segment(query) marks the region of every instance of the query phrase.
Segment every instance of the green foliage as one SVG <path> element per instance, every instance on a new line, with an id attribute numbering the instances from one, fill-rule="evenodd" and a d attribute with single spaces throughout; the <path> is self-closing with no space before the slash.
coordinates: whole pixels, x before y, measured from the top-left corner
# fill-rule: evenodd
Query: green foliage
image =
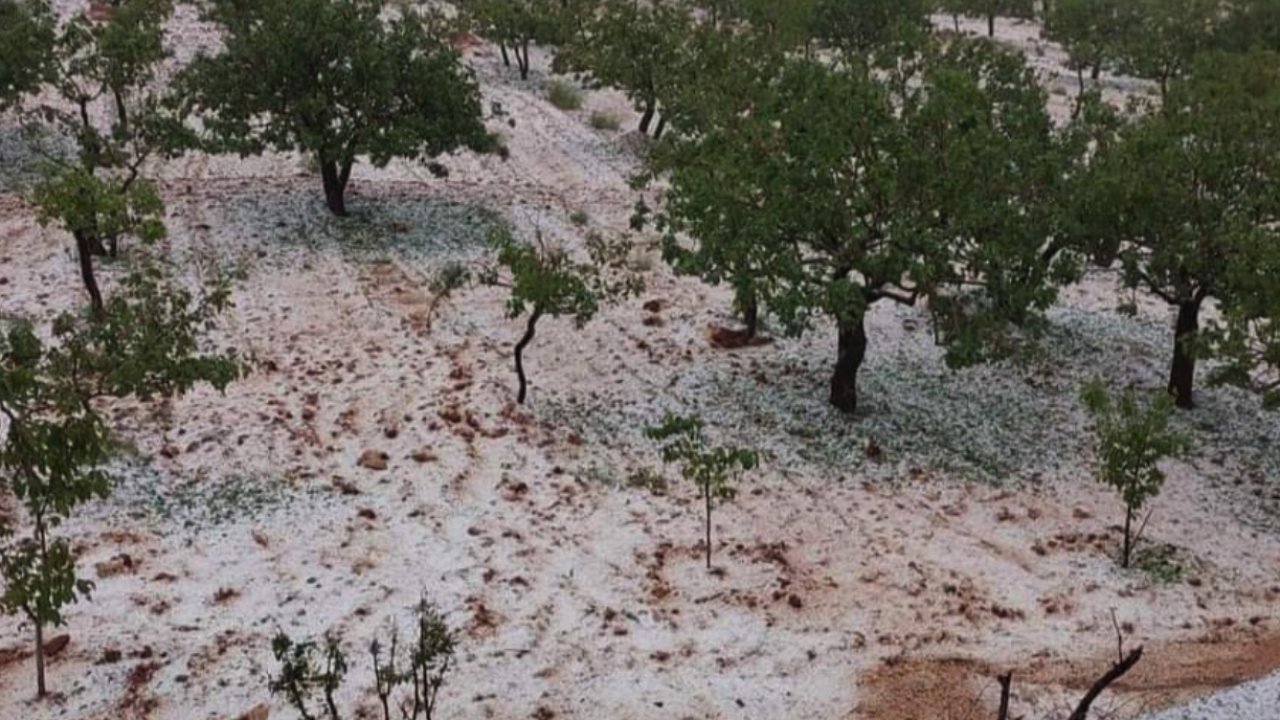
<path id="1" fill-rule="evenodd" d="M 1049 241 L 1059 222 L 1057 202 L 1084 144 L 1077 130 L 1057 131 L 1047 114 L 1044 92 L 1022 58 L 985 41 L 957 40 L 944 45 L 930 44 L 885 71 L 800 58 L 778 62 L 773 75 L 753 84 L 746 111 L 706 114 L 695 132 L 681 132 L 654 153 L 654 174 L 665 178 L 670 188 L 656 221 L 665 234 L 664 254 L 678 272 L 732 284 L 739 306 L 765 305 L 791 334 L 803 332 L 818 314 L 834 319 L 843 336 L 831 402 L 845 411 L 854 410 L 853 380 L 866 346 L 862 320 L 870 305 L 886 299 L 910 305 L 927 298 L 940 338 L 951 348 L 948 361 L 957 366 L 985 359 L 1010 322 L 1024 326 L 1056 298 L 1055 285 L 1073 279 L 1080 269 L 1074 257 Z"/>
<path id="2" fill-rule="evenodd" d="M 22 613 L 36 626 L 38 688 L 44 694 L 42 634 L 45 626 L 63 624 L 62 607 L 90 593 L 93 584 L 76 578 L 74 557 L 65 540 L 51 534 L 81 503 L 108 495 L 111 480 L 104 467 L 114 449 L 108 429 L 93 401 L 101 397 L 146 399 L 179 394 L 201 381 L 222 389 L 239 374 L 234 356 L 201 355 L 197 337 L 228 304 L 225 286 L 217 286 L 197 302 L 188 291 L 174 288 L 155 269 L 145 269 L 131 275 L 105 307 L 105 314 L 95 322 L 84 322 L 71 315 L 58 317 L 46 342 L 26 323 L 11 323 L 0 338 L 0 414 L 7 423 L 7 434 L 0 448 L 0 477 L 24 506 L 31 525 L 31 535 L 0 547 L 0 568 L 6 581 L 0 607 L 5 613 Z M 12 536 L 16 528 L 0 524 L 0 539 Z"/>
<path id="3" fill-rule="evenodd" d="M 557 40 L 569 16 L 570 4 L 559 0 L 462 0 L 457 5 L 466 25 L 491 41 L 499 44 L 504 63 L 509 66 L 510 58 L 508 51 L 515 56 L 521 79 L 527 79 L 530 70 L 529 47 L 532 42 L 546 43 Z"/>
<path id="4" fill-rule="evenodd" d="M 986 19 L 988 24 L 988 35 L 994 35 L 994 21 L 996 17 L 1010 17 L 1028 19 L 1035 17 L 1036 4 L 1035 0 L 939 0 L 938 5 L 941 10 L 956 15 L 964 15 Z"/>
<path id="5" fill-rule="evenodd" d="M 902 39 L 930 31 L 931 0 L 860 0 L 856 3 L 845 0 L 815 0 L 811 35 L 824 45 L 840 49 L 849 56 L 864 56 Z"/>
<path id="6" fill-rule="evenodd" d="M 1120 24 L 1123 30 L 1118 49 L 1121 70 L 1126 73 L 1157 81 L 1162 95 L 1167 93 L 1170 83 L 1190 72 L 1195 56 L 1212 48 L 1215 43 L 1215 32 L 1223 17 L 1223 4 L 1218 0 L 1133 0 L 1124 4 L 1128 15 Z"/>
<path id="7" fill-rule="evenodd" d="M 1280 52 L 1280 4 L 1270 0 L 1237 0 L 1231 3 L 1231 11 L 1218 30 L 1215 45 L 1221 49 L 1234 52 L 1250 50 L 1269 50 L 1273 52 Z"/>
<path id="8" fill-rule="evenodd" d="M 7 110 L 27 94 L 35 90 L 45 78 L 49 68 L 54 40 L 54 18 L 46 0 L 0 0 L 0 112 Z"/>
<path id="9" fill-rule="evenodd" d="M 572 84 L 563 80 L 553 80 L 547 86 L 547 98 L 550 103 L 557 108 L 564 111 L 571 111 L 580 109 L 583 104 L 583 96 L 581 90 Z"/>
<path id="10" fill-rule="evenodd" d="M 1163 459 L 1182 455 L 1188 449 L 1188 440 L 1168 427 L 1173 405 L 1168 397 L 1162 396 L 1148 404 L 1143 404 L 1129 391 L 1114 399 L 1100 382 L 1094 382 L 1084 388 L 1081 398 L 1094 422 L 1099 481 L 1114 488 L 1120 495 L 1126 509 L 1122 566 L 1129 567 L 1133 543 L 1132 523 L 1138 510 L 1161 491 L 1166 476 L 1158 465 Z"/>
<path id="11" fill-rule="evenodd" d="M 42 225 L 56 224 L 68 233 L 79 236 L 90 235 L 99 241 L 114 243 L 131 234 L 147 244 L 163 238 L 167 233 L 163 220 L 164 206 L 154 186 L 145 180 L 114 176 L 101 177 L 81 167 L 71 167 L 62 172 L 52 171 L 33 190 L 32 199 L 38 210 L 38 217 Z"/>
<path id="12" fill-rule="evenodd" d="M 1229 338 L 1247 336 L 1249 327 L 1266 328 L 1268 317 L 1274 317 L 1277 264 L 1270 249 L 1280 242 L 1280 192 L 1280 127 L 1273 121 L 1280 111 L 1280 62 L 1274 54 L 1258 53 L 1246 55 L 1208 54 L 1200 56 L 1190 77 L 1172 84 L 1163 103 L 1116 125 L 1101 135 L 1097 156 L 1072 199 L 1076 220 L 1072 232 L 1080 235 L 1079 243 L 1104 255 L 1118 252 L 1125 287 L 1146 290 L 1180 310 L 1170 384 L 1180 406 L 1190 407 L 1195 360 L 1215 350 L 1199 331 L 1199 312 L 1206 299 L 1216 298 L 1229 319 Z M 1220 347 L 1229 355 L 1240 355 L 1245 347 L 1231 341 Z"/>
<path id="13" fill-rule="evenodd" d="M 365 157 L 378 168 L 397 158 L 431 158 L 465 147 L 478 151 L 497 150 L 497 140 L 485 130 L 477 84 L 448 41 L 448 26 L 436 16 L 422 16 L 407 5 L 384 19 L 382 0 L 266 0 L 251 3 L 213 0 L 207 16 L 223 30 L 224 50 L 218 55 L 196 57 L 178 82 L 207 130 L 206 147 L 248 155 L 268 150 L 295 151 L 315 159 L 320 169 L 329 208 L 334 214 L 345 215 L 345 191 L 356 158 Z"/>
<path id="14" fill-rule="evenodd" d="M 731 499 L 735 494 L 734 481 L 744 472 L 755 469 L 759 463 L 759 453 L 753 449 L 724 446 L 709 447 L 703 434 L 704 424 L 700 417 L 684 417 L 667 413 L 660 425 L 648 428 L 645 436 L 662 444 L 663 462 L 680 464 L 682 477 L 696 484 L 704 498 L 705 518 L 706 566 L 710 569 L 712 556 L 711 525 L 713 500 Z"/>
<path id="15" fill-rule="evenodd" d="M 640 278 L 626 269 L 626 261 L 631 245 L 623 239 L 611 241 L 598 234 L 589 235 L 587 239 L 588 262 L 576 262 L 565 248 L 549 244 L 539 234 L 534 243 L 519 242 L 508 231 L 498 231 L 491 237 L 496 253 L 495 262 L 483 272 L 480 279 L 484 284 L 509 288 L 508 315 L 513 319 L 528 314 L 527 329 L 515 349 L 516 370 L 519 383 L 518 402 L 523 403 L 528 392 L 523 366 L 523 351 L 535 336 L 537 322 L 544 316 L 571 316 L 578 327 L 582 327 L 594 317 L 601 303 L 637 294 L 643 288 Z"/>
<path id="16" fill-rule="evenodd" d="M 312 713 L 311 706 L 318 703 L 314 696 L 319 692 L 323 697 L 323 706 L 327 709 L 329 720 L 341 720 L 334 696 L 340 687 L 348 670 L 347 661 L 337 636 L 326 635 L 322 650 L 314 641 L 294 642 L 282 630 L 272 640 L 272 653 L 281 666 L 279 674 L 270 680 L 270 689 L 273 694 L 283 693 L 304 720 L 314 720 L 318 715 Z M 314 657 L 318 649 L 324 656 L 318 663 Z"/>
<path id="17" fill-rule="evenodd" d="M 555 71 L 585 74 L 596 87 L 611 86 L 622 90 L 642 114 L 639 130 L 647 133 L 660 103 L 677 86 L 677 69 L 682 60 L 684 46 L 694 21 L 688 7 L 684 3 L 671 0 L 659 0 L 649 3 L 638 3 L 631 0 L 604 0 L 582 13 L 564 39 L 553 65 Z"/>
<path id="18" fill-rule="evenodd" d="M 375 689 L 382 710 L 383 720 L 432 720 L 438 707 L 439 694 L 454 666 L 456 639 L 438 609 L 424 598 L 415 608 L 416 634 L 407 652 L 402 652 L 398 632 L 393 625 L 388 648 L 375 638 L 369 645 Z M 331 634 L 326 635 L 322 645 L 314 641 L 295 642 L 280 630 L 272 640 L 273 654 L 280 667 L 269 686 L 272 693 L 284 694 L 290 704 L 304 720 L 314 720 L 324 714 L 331 720 L 339 720 L 343 717 L 335 697 L 350 668 L 339 638 Z"/>
<path id="19" fill-rule="evenodd" d="M 1096 80 L 1103 69 L 1113 62 L 1120 51 L 1126 36 L 1126 23 L 1133 17 L 1128 0 L 1054 0 L 1045 21 L 1045 37 L 1063 45 L 1069 56 L 1069 66 L 1077 73 L 1080 94 L 1084 92 L 1084 74 L 1087 69 Z"/>
<path id="20" fill-rule="evenodd" d="M 93 257 L 105 254 L 116 256 L 121 239 L 132 235 L 147 243 L 164 236 L 163 207 L 156 191 L 141 175 L 144 166 L 151 158 L 170 156 L 189 141 L 190 133 L 182 125 L 171 94 L 156 88 L 158 68 L 169 55 L 164 45 L 164 25 L 173 10 L 171 0 L 125 0 L 116 4 L 109 22 L 93 22 L 83 13 L 72 16 L 58 30 L 53 40 L 51 61 L 44 76 L 47 100 L 32 111 L 52 135 L 74 138 L 77 148 L 75 160 L 51 154 L 32 196 L 43 224 L 57 224 L 74 236 L 81 275 L 96 315 L 103 314 L 102 294 L 96 280 Z"/>

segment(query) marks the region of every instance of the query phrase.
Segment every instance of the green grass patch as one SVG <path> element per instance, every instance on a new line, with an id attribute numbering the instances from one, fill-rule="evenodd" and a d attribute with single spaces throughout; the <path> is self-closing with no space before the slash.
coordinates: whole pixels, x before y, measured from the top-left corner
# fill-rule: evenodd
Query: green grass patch
<path id="1" fill-rule="evenodd" d="M 547 99 L 554 106 L 563 111 L 571 111 L 581 109 L 584 100 L 582 91 L 567 81 L 561 80 L 552 80 L 547 87 Z"/>

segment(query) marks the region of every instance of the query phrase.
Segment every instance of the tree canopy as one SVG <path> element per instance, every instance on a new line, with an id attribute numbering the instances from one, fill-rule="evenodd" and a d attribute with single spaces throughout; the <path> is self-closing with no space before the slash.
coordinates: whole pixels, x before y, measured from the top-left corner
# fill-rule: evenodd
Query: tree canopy
<path id="1" fill-rule="evenodd" d="M 1277 229 L 1280 218 L 1280 132 L 1274 120 L 1280 109 L 1280 62 L 1270 53 L 1242 55 L 1210 54 L 1201 56 L 1188 77 L 1172 84 L 1163 103 L 1122 119 L 1114 133 L 1103 138 L 1087 178 L 1074 197 L 1079 226 L 1086 234 L 1085 242 L 1117 242 L 1124 286 L 1148 291 L 1178 309 L 1169 389 L 1180 407 L 1191 408 L 1197 357 L 1209 351 L 1200 334 L 1200 315 L 1205 302 L 1213 297 L 1230 313 L 1243 313 L 1240 323 L 1266 313 L 1269 303 L 1251 300 L 1277 282 L 1273 265 L 1262 260 L 1267 249 L 1280 242 Z"/>
<path id="2" fill-rule="evenodd" d="M 678 271 L 732 284 L 741 307 L 760 302 L 792 333 L 802 332 L 823 314 L 836 322 L 839 342 L 830 402 L 848 413 L 857 406 L 856 377 L 868 347 L 863 318 L 871 305 L 884 300 L 913 305 L 926 298 L 952 362 L 962 364 L 983 358 L 1008 322 L 1025 323 L 1055 299 L 1054 284 L 1072 278 L 1078 268 L 1072 255 L 1050 242 L 1057 218 L 1054 201 L 1080 145 L 1075 133 L 1055 131 L 1045 108 L 1045 95 L 1021 57 L 983 41 L 961 40 L 927 47 L 884 72 L 799 57 L 781 63 L 774 79 L 760 85 L 750 109 L 694 134 L 678 134 L 658 154 L 670 186 L 658 219 L 666 233 L 666 255 Z"/>
<path id="3" fill-rule="evenodd" d="M 466 147 L 480 152 L 497 150 L 497 139 L 485 130 L 478 86 L 447 39 L 447 26 L 436 17 L 420 15 L 407 5 L 385 19 L 381 0 L 265 0 L 250 3 L 212 0 L 207 15 L 224 30 L 224 49 L 217 55 L 196 57 L 179 82 L 206 129 L 209 148 L 249 155 L 269 150 L 299 152 L 318 163 L 329 211 L 340 216 L 346 214 L 345 193 L 355 161 L 363 156 L 380 168 L 395 158 L 431 158 Z"/>
<path id="4" fill-rule="evenodd" d="M 51 11 L 44 0 L 0 0 L 0 111 L 4 111 L 16 103 L 21 97 L 37 88 L 45 78 L 51 56 L 54 37 L 54 23 Z"/>

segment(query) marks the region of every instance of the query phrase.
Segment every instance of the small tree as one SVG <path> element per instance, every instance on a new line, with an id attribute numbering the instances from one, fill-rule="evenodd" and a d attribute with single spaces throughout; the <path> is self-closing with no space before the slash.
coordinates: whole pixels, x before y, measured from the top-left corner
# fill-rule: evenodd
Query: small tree
<path id="1" fill-rule="evenodd" d="M 1045 21 L 1045 37 L 1062 44 L 1069 56 L 1069 67 L 1076 72 L 1079 96 L 1085 93 L 1085 74 L 1087 70 L 1092 80 L 1097 81 L 1103 69 L 1116 58 L 1125 35 L 1124 23 L 1132 18 L 1127 0 L 1057 0 L 1051 7 Z"/>
<path id="2" fill-rule="evenodd" d="M 374 689 L 382 710 L 383 720 L 433 720 L 438 707 L 439 695 L 454 665 L 456 640 L 438 609 L 424 598 L 415 608 L 416 634 L 407 654 L 401 652 L 397 630 L 393 626 L 388 648 L 375 638 L 369 646 L 373 667 Z M 315 720 L 322 712 L 331 720 L 341 720 L 343 716 L 338 706 L 336 695 L 349 671 L 348 661 L 337 636 L 327 633 L 322 645 L 314 641 L 295 642 L 280 630 L 272 641 L 272 652 L 281 668 L 270 681 L 270 692 L 283 694 L 304 720 Z"/>
<path id="3" fill-rule="evenodd" d="M 518 384 L 517 402 L 523 404 L 527 394 L 527 383 L 523 362 L 523 353 L 534 337 L 538 321 L 545 316 L 571 316 L 578 327 L 582 327 L 594 317 L 601 303 L 622 298 L 639 292 L 642 286 L 638 277 L 626 271 L 625 264 L 630 245 L 624 241 L 611 242 L 598 235 L 589 235 L 587 246 L 590 263 L 576 262 L 565 248 L 546 243 L 540 233 L 533 244 L 519 242 L 509 232 L 499 231 L 491 238 L 496 251 L 495 263 L 483 273 L 481 279 L 485 284 L 509 288 L 508 314 L 512 319 L 528 314 L 525 332 L 515 347 L 514 354 Z"/>
<path id="4" fill-rule="evenodd" d="M 321 647 L 314 641 L 295 642 L 280 630 L 272 640 L 273 657 L 282 665 L 278 675 L 272 679 L 269 686 L 272 693 L 283 693 L 304 720 L 313 720 L 317 717 L 311 710 L 317 690 L 322 696 L 323 706 L 330 720 L 342 720 L 334 697 L 348 672 L 348 664 L 339 639 L 333 635 L 326 635 L 322 650 L 323 656 L 318 664 L 314 656 Z"/>
<path id="5" fill-rule="evenodd" d="M 1149 404 L 1142 404 L 1130 391 L 1114 399 L 1098 381 L 1084 388 L 1082 399 L 1094 422 L 1099 481 L 1112 487 L 1120 494 L 1125 506 L 1125 515 L 1121 561 L 1123 567 L 1129 567 L 1133 547 L 1137 539 L 1134 534 L 1133 522 L 1137 513 L 1150 498 L 1157 496 L 1162 488 L 1165 476 L 1159 465 L 1163 459 L 1180 455 L 1187 450 L 1187 440 L 1169 428 L 1169 420 L 1174 406 L 1168 397 L 1160 397 Z"/>
<path id="6" fill-rule="evenodd" d="M 54 40 L 54 18 L 46 0 L 0 0 L 0 112 L 7 110 L 27 94 L 37 89 L 44 80 L 49 68 Z"/>
<path id="7" fill-rule="evenodd" d="M 1117 48 L 1121 70 L 1130 74 L 1156 81 L 1162 97 L 1167 94 L 1171 82 L 1186 75 L 1191 69 L 1196 56 L 1214 47 L 1216 32 L 1224 17 L 1223 3 L 1218 0 L 1134 0 L 1125 4 L 1127 16 L 1120 25 L 1122 32 Z"/>
<path id="8" fill-rule="evenodd" d="M 110 19 L 100 23 L 83 14 L 74 15 L 58 30 L 45 79 L 46 100 L 32 114 L 54 133 L 74 139 L 77 147 L 74 159 L 51 153 L 32 196 L 43 224 L 57 224 L 73 236 L 81 275 L 95 317 L 103 316 L 103 297 L 95 273 L 95 256 L 117 256 L 121 239 L 132 235 L 147 243 L 163 236 L 163 206 L 156 191 L 143 176 L 143 167 L 151 158 L 169 156 L 186 143 L 187 133 L 170 110 L 171 98 L 154 87 L 159 67 L 169 54 L 164 46 L 164 24 L 172 12 L 172 0 L 122 0 L 114 5 Z"/>
<path id="9" fill-rule="evenodd" d="M 661 424 L 647 429 L 646 434 L 649 438 L 662 443 L 662 456 L 665 463 L 680 463 L 682 476 L 698 485 L 704 501 L 706 567 L 710 570 L 712 561 L 712 519 L 713 501 L 733 498 L 735 494 L 733 483 L 741 473 L 755 469 L 759 463 L 759 455 L 756 450 L 724 446 L 708 447 L 703 434 L 703 421 L 697 417 L 683 417 L 668 413 Z"/>
<path id="10" fill-rule="evenodd" d="M 463 0 L 458 5 L 468 23 L 487 39 L 498 43 L 504 65 L 510 68 L 510 58 L 514 55 L 521 79 L 527 79 L 530 71 L 529 51 L 531 43 L 552 41 L 558 38 L 564 18 L 564 4 L 559 0 Z"/>
<path id="11" fill-rule="evenodd" d="M 640 133 L 649 133 L 654 119 L 676 80 L 678 66 L 683 60 L 683 49 L 694 22 L 687 5 L 671 0 L 660 0 L 650 3 L 640 3 L 633 0 L 604 0 L 587 11 L 574 31 L 567 34 L 553 64 L 555 71 L 587 74 L 595 85 L 616 87 L 623 91 L 642 114 L 639 126 Z M 666 127 L 665 118 L 660 118 L 652 133 L 658 138 Z"/>
<path id="12" fill-rule="evenodd" d="M 446 24 L 432 16 L 421 16 L 406 3 L 389 19 L 384 19 L 382 0 L 262 0 L 258 2 L 211 2 L 207 16 L 223 30 L 224 50 L 218 55 L 197 57 L 179 80 L 180 87 L 207 129 L 206 146 L 250 156 L 269 149 L 299 152 L 314 160 L 319 168 L 328 208 L 336 216 L 346 216 L 345 194 L 356 159 L 366 157 L 378 168 L 397 158 L 432 158 L 465 147 L 481 152 L 498 150 L 496 139 L 484 129 L 478 85 L 448 41 Z M 439 175 L 445 170 L 434 162 L 428 167 Z"/>
<path id="13" fill-rule="evenodd" d="M 83 324 L 70 314 L 58 318 L 52 329 L 52 342 L 43 341 L 27 323 L 12 323 L 0 339 L 0 415 L 7 423 L 7 432 L 0 448 L 0 476 L 24 506 L 31 525 L 29 536 L 0 547 L 0 571 L 5 581 L 0 610 L 24 615 L 35 627 L 38 696 L 46 695 L 44 668 L 44 629 L 64 624 L 63 607 L 91 593 L 93 583 L 77 578 L 74 555 L 67 541 L 52 533 L 83 502 L 108 495 L 111 479 L 104 467 L 114 448 L 107 425 L 93 402 L 102 397 L 147 399 L 181 394 L 200 381 L 222 389 L 239 373 L 233 357 L 199 354 L 198 334 L 227 304 L 226 286 L 219 286 L 197 302 L 189 292 L 171 287 L 154 268 L 132 273 L 96 323 Z M 0 523 L 0 537 L 9 538 L 15 529 Z"/>
<path id="14" fill-rule="evenodd" d="M 984 18 L 987 22 L 988 36 L 993 37 L 995 33 L 995 18 L 1003 16 L 1027 19 L 1035 18 L 1036 0 L 940 0 L 940 8 L 955 15 L 966 15 L 974 17 Z"/>
<path id="15" fill-rule="evenodd" d="M 1243 324 L 1268 313 L 1263 289 L 1276 285 L 1275 265 L 1259 257 L 1259 250 L 1280 243 L 1280 196 L 1274 189 L 1280 180 L 1280 127 L 1273 121 L 1280 111 L 1280 62 L 1270 53 L 1239 55 L 1210 53 L 1200 57 L 1191 76 L 1172 84 L 1163 103 L 1103 134 L 1089 174 L 1070 200 L 1075 207 L 1076 229 L 1085 245 L 1118 249 L 1123 285 L 1145 290 L 1177 309 L 1168 388 L 1180 408 L 1192 409 L 1197 360 L 1214 350 L 1202 335 L 1200 313 L 1206 301 L 1213 297 Z"/>

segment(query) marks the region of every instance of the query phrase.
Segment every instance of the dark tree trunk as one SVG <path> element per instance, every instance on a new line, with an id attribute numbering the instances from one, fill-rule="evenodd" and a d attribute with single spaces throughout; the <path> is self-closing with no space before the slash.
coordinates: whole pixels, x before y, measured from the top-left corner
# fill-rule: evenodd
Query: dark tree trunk
<path id="1" fill-rule="evenodd" d="M 857 406 L 857 375 L 866 353 L 867 341 L 864 317 L 860 315 L 857 319 L 840 323 L 838 339 L 838 356 L 831 381 L 830 403 L 842 412 L 850 414 L 855 413 Z"/>
<path id="2" fill-rule="evenodd" d="M 994 37 L 995 27 L 995 14 L 989 14 L 987 18 L 988 20 L 988 33 L 989 37 Z"/>
<path id="3" fill-rule="evenodd" d="M 712 501 L 709 482 L 703 486 L 705 506 L 705 531 L 706 553 L 706 568 L 710 570 L 712 566 Z"/>
<path id="4" fill-rule="evenodd" d="M 1132 548 L 1132 536 L 1131 532 L 1133 515 L 1133 509 L 1127 506 L 1126 510 L 1122 554 L 1122 567 L 1126 568 L 1130 567 Z"/>
<path id="5" fill-rule="evenodd" d="M 542 313 L 541 309 L 535 308 L 529 317 L 525 333 L 515 347 L 514 353 L 516 370 L 518 381 L 517 403 L 524 404 L 527 393 L 527 382 L 523 364 L 523 352 L 534 337 L 536 330 L 536 324 Z"/>
<path id="6" fill-rule="evenodd" d="M 510 67 L 510 60 L 507 48 L 504 42 L 499 42 L 499 44 L 502 60 L 505 67 Z"/>
<path id="7" fill-rule="evenodd" d="M 44 698 L 47 694 L 45 678 L 44 628 L 42 622 L 38 621 L 35 624 L 35 628 L 37 687 L 37 694 L 39 698 Z"/>
<path id="8" fill-rule="evenodd" d="M 516 48 L 516 57 L 519 69 L 521 80 L 528 80 L 530 67 L 529 56 L 529 42 L 526 38 L 523 42 L 523 48 Z"/>
<path id="9" fill-rule="evenodd" d="M 93 263 L 94 249 L 94 237 L 83 231 L 77 231 L 73 233 L 76 242 L 77 256 L 82 280 L 91 302 L 92 317 L 96 320 L 100 320 L 106 312 L 101 292 L 97 282 Z"/>
<path id="10" fill-rule="evenodd" d="M 656 111 L 656 102 L 652 100 L 647 100 L 644 111 L 639 126 L 640 133 L 648 134 L 650 126 Z"/>
<path id="11" fill-rule="evenodd" d="M 1101 71 L 1101 63 L 1102 62 L 1098 61 L 1093 64 L 1091 72 L 1091 79 L 1096 83 L 1100 79 Z"/>
<path id="12" fill-rule="evenodd" d="M 1189 409 L 1194 408 L 1193 392 L 1196 363 L 1194 352 L 1194 345 L 1198 336 L 1199 324 L 1200 299 L 1180 303 L 1176 322 L 1174 351 L 1168 387 L 1168 392 L 1174 396 L 1176 405 L 1180 408 Z"/>
<path id="13" fill-rule="evenodd" d="M 655 130 L 653 138 L 656 140 L 661 138 L 664 132 L 667 123 L 667 119 L 664 113 L 660 118 Z"/>
<path id="14" fill-rule="evenodd" d="M 320 164 L 323 184 L 327 206 L 334 216 L 343 217 L 348 215 L 345 205 L 345 192 L 349 179 L 352 165 L 349 161 L 340 167 L 336 161 L 321 160 Z"/>
<path id="15" fill-rule="evenodd" d="M 759 324 L 759 302 L 753 297 L 744 303 L 742 311 L 742 317 L 748 337 L 753 338 L 757 335 Z"/>

